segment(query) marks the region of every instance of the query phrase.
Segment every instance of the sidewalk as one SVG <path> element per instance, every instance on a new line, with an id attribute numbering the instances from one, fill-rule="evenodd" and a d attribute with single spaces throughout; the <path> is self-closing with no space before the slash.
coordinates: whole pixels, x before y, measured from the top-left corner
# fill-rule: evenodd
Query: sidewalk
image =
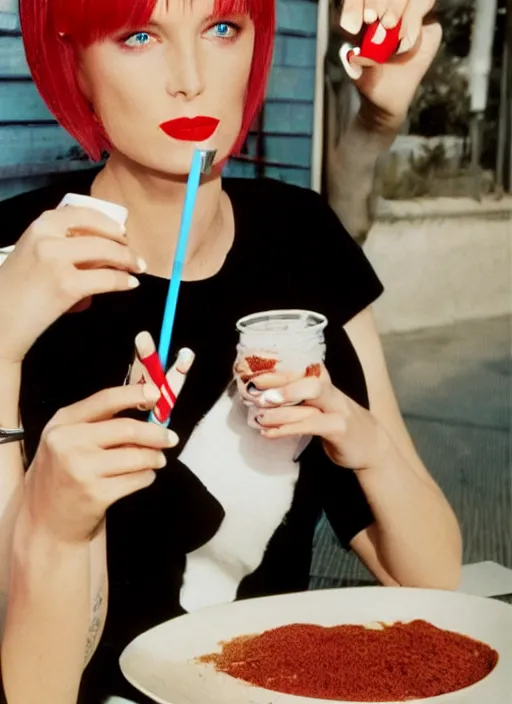
<path id="1" fill-rule="evenodd" d="M 448 497 L 462 524 L 464 543 L 464 564 L 491 559 L 512 569 L 512 462 L 511 458 L 512 388 L 512 322 L 510 318 L 498 318 L 385 336 L 384 343 L 389 367 L 397 395 L 409 429 L 423 460 Z M 318 588 L 374 581 L 354 555 L 345 553 L 339 548 L 328 524 L 323 520 L 317 532 L 312 569 L 312 587 Z"/>

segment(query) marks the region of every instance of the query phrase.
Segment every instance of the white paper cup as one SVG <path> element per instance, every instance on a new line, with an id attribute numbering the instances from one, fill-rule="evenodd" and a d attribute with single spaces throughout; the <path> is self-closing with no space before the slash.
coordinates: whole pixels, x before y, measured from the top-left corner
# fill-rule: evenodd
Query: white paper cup
<path id="1" fill-rule="evenodd" d="M 128 215 L 128 210 L 124 207 L 117 204 L 88 196 L 72 193 L 68 193 L 62 200 L 58 206 L 59 209 L 68 206 L 80 207 L 93 209 L 103 213 L 122 226 L 125 226 Z"/>
<path id="2" fill-rule="evenodd" d="M 79 194 L 68 193 L 62 200 L 57 207 L 57 209 L 63 208 L 67 206 L 90 208 L 103 213 L 119 224 L 121 226 L 125 226 L 128 215 L 128 210 L 122 206 L 110 202 Z M 0 248 L 0 266 L 4 263 L 9 255 L 15 250 L 15 245 L 10 247 Z"/>

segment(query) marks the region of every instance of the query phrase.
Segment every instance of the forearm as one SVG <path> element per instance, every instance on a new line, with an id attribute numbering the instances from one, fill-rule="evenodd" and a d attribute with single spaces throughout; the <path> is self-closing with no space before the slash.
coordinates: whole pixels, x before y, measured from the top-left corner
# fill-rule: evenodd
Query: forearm
<path id="1" fill-rule="evenodd" d="M 76 704 L 84 662 L 90 619 L 90 591 L 91 561 L 90 544 L 68 544 L 58 543 L 31 526 L 22 511 L 17 525 L 14 541 L 8 611 L 2 653 L 2 667 L 4 686 L 9 704 Z"/>
<path id="2" fill-rule="evenodd" d="M 359 242 L 364 241 L 373 222 L 374 216 L 372 201 L 375 189 L 376 168 L 379 159 L 392 145 L 396 136 L 395 132 L 380 132 L 365 123 L 362 115 L 358 114 L 350 120 L 335 149 L 328 150 L 327 169 L 327 193 L 329 202 L 343 224 L 352 236 Z"/>
<path id="3" fill-rule="evenodd" d="M 6 596 L 8 589 L 10 560 L 14 527 L 22 499 L 24 474 L 21 447 L 20 443 L 0 444 L 0 642 L 2 634 L 5 612 Z M 13 428 L 18 426 L 19 420 L 19 401 L 21 370 L 21 365 L 0 363 L 0 425 Z"/>
<path id="4" fill-rule="evenodd" d="M 448 502 L 436 485 L 425 481 L 409 465 L 393 445 L 380 466 L 359 471 L 358 478 L 372 508 L 376 521 L 377 546 L 380 559 L 391 576 L 401 585 L 431 588 L 456 588 L 460 578 L 462 543 L 458 521 Z"/>

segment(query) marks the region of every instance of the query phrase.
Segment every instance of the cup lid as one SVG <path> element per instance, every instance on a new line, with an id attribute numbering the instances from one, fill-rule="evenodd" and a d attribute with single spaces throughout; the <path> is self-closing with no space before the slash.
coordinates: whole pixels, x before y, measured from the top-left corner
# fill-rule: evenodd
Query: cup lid
<path id="1" fill-rule="evenodd" d="M 288 333 L 292 331 L 309 330 L 309 331 L 322 330 L 327 326 L 328 322 L 327 318 L 322 314 L 307 310 L 295 309 L 284 309 L 280 310 L 273 310 L 260 312 L 248 315 L 238 320 L 236 327 L 239 332 L 269 332 L 267 331 Z"/>
<path id="2" fill-rule="evenodd" d="M 82 207 L 94 209 L 103 213 L 112 219 L 120 225 L 125 226 L 128 215 L 128 210 L 124 207 L 114 203 L 107 201 L 80 194 L 68 193 L 62 200 L 58 207 L 61 208 L 68 206 Z"/>

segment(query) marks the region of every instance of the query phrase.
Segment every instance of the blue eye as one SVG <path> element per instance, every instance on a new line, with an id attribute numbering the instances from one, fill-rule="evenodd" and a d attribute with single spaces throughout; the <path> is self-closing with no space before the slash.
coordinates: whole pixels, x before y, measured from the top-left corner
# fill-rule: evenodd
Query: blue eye
<path id="1" fill-rule="evenodd" d="M 138 48 L 146 46 L 151 40 L 150 34 L 146 32 L 137 32 L 124 41 L 125 45 L 132 48 Z"/>
<path id="2" fill-rule="evenodd" d="M 238 31 L 236 27 L 231 24 L 223 22 L 221 22 L 214 25 L 209 31 L 213 33 L 214 37 L 224 39 L 231 39 L 235 37 Z"/>

